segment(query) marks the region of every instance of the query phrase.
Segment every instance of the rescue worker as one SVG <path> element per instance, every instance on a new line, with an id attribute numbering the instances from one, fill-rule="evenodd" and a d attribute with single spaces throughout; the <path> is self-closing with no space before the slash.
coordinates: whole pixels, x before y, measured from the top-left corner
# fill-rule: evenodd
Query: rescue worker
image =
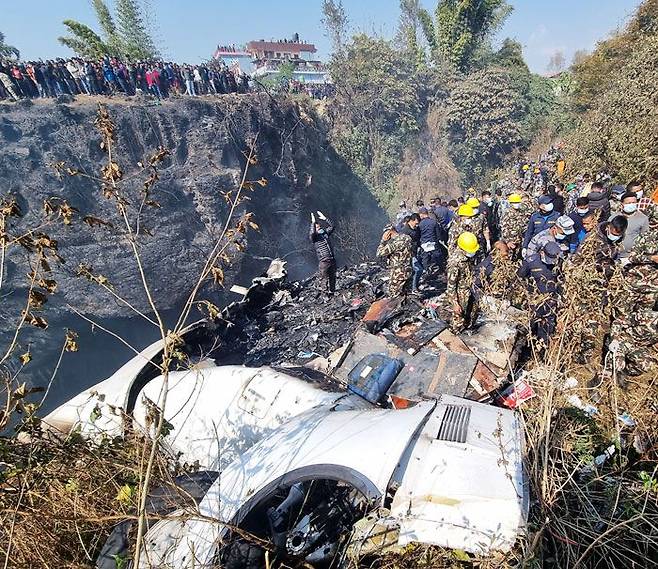
<path id="1" fill-rule="evenodd" d="M 501 238 L 508 246 L 511 250 L 511 254 L 512 258 L 519 259 L 524 233 L 528 225 L 530 214 L 523 201 L 522 196 L 518 193 L 513 193 L 509 195 L 508 200 L 510 207 L 506 209 L 501 220 Z"/>
<path id="2" fill-rule="evenodd" d="M 470 222 L 471 227 L 470 231 L 474 233 L 478 239 L 480 246 L 479 255 L 484 255 L 489 250 L 490 236 L 486 218 L 482 211 L 480 201 L 474 197 L 467 198 L 466 204 L 472 208 L 474 214 Z M 474 191 L 472 187 L 470 190 Z"/>
<path id="3" fill-rule="evenodd" d="M 617 367 L 625 375 L 635 376 L 645 373 L 658 366 L 658 210 L 653 211 L 645 210 L 652 215 L 652 229 L 639 236 L 632 251 L 627 258 L 628 263 L 624 270 L 623 293 L 616 298 L 615 312 L 616 316 L 611 327 L 609 350 L 615 354 Z"/>
<path id="4" fill-rule="evenodd" d="M 523 238 L 522 249 L 522 254 L 525 259 L 527 252 L 527 248 L 532 238 L 540 232 L 553 226 L 560 215 L 555 211 L 550 196 L 541 196 L 538 201 L 538 206 L 539 210 L 531 215 Z"/>
<path id="5" fill-rule="evenodd" d="M 481 208 L 482 214 L 486 220 L 490 242 L 494 243 L 499 240 L 500 236 L 499 217 L 499 206 L 498 201 L 494 198 L 489 190 L 486 190 L 482 192 Z"/>
<path id="6" fill-rule="evenodd" d="M 441 245 L 442 235 L 439 223 L 430 214 L 427 208 L 421 206 L 419 213 L 421 219 L 419 224 L 420 240 L 420 249 L 419 251 L 420 261 L 424 271 L 428 270 L 433 266 L 437 266 L 441 267 L 444 265 L 445 251 Z"/>
<path id="7" fill-rule="evenodd" d="M 624 238 L 621 243 L 620 258 L 628 257 L 638 236 L 649 230 L 649 220 L 646 214 L 638 210 L 638 199 L 635 193 L 629 192 L 625 192 L 621 197 L 622 214 L 626 219 L 628 223 Z"/>
<path id="8" fill-rule="evenodd" d="M 391 298 L 405 295 L 408 291 L 412 274 L 412 261 L 414 246 L 412 238 L 409 235 L 398 233 L 395 228 L 388 226 L 384 232 L 376 253 L 377 257 L 382 257 L 388 259 L 389 273 L 388 294 Z"/>
<path id="9" fill-rule="evenodd" d="M 418 213 L 412 213 L 401 223 L 396 227 L 396 231 L 401 234 L 407 234 L 412 240 L 412 267 L 413 271 L 412 286 L 412 292 L 417 292 L 423 270 L 418 254 L 420 245 L 420 233 L 419 226 L 421 219 Z"/>
<path id="10" fill-rule="evenodd" d="M 404 219 L 411 215 L 413 213 L 406 207 L 406 203 L 403 199 L 399 204 L 399 209 L 396 215 L 395 222 L 396 227 L 404 221 Z"/>
<path id="11" fill-rule="evenodd" d="M 457 251 L 448 259 L 446 297 L 452 310 L 451 330 L 455 333 L 459 333 L 475 325 L 478 313 L 478 308 L 476 296 L 473 291 L 474 259 L 480 248 L 476 235 L 471 232 L 462 232 L 457 239 Z"/>
<path id="12" fill-rule="evenodd" d="M 475 214 L 472 207 L 464 204 L 457 208 L 456 214 L 450 226 L 448 241 L 448 254 L 449 256 L 457 250 L 457 241 L 459 236 L 465 231 L 472 232 L 473 226 L 472 218 L 476 215 Z"/>
<path id="13" fill-rule="evenodd" d="M 540 296 L 534 308 L 531 324 L 531 332 L 535 338 L 546 346 L 556 327 L 558 294 L 557 279 L 554 271 L 558 261 L 562 255 L 561 247 L 554 241 L 548 241 L 539 252 L 528 255 L 522 264 L 517 274 L 521 278 L 531 280 Z"/>
<path id="14" fill-rule="evenodd" d="M 322 220 L 326 225 L 326 228 L 316 221 L 315 213 L 311 213 L 311 226 L 309 232 L 309 238 L 315 248 L 318 260 L 318 276 L 322 286 L 326 288 L 331 295 L 335 292 L 336 276 L 337 266 L 330 237 L 334 230 L 334 225 L 321 211 L 317 211 L 318 220 Z"/>
<path id="15" fill-rule="evenodd" d="M 577 245 L 573 220 L 567 216 L 560 216 L 557 220 L 555 225 L 542 231 L 533 237 L 528 245 L 526 252 L 526 257 L 532 254 L 536 254 L 543 249 L 546 244 L 551 241 L 567 245 L 567 252 L 575 252 Z"/>
<path id="16" fill-rule="evenodd" d="M 510 255 L 510 250 L 507 244 L 502 241 L 498 241 L 493 244 L 492 250 L 482 262 L 478 264 L 475 270 L 473 290 L 478 302 L 484 293 L 499 299 L 509 299 L 513 297 L 512 291 L 514 287 L 513 279 L 516 273 L 516 269 L 515 264 Z"/>

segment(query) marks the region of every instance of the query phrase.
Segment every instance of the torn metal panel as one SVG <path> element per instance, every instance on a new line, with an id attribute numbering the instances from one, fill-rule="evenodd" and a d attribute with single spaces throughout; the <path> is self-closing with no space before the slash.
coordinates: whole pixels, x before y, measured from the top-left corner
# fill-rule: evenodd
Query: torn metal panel
<path id="1" fill-rule="evenodd" d="M 511 411 L 452 397 L 443 396 L 417 441 L 410 458 L 399 489 L 395 495 L 391 508 L 391 516 L 400 522 L 400 544 L 421 542 L 483 554 L 496 550 L 508 551 L 513 547 L 519 532 L 525 525 L 528 508 L 528 490 L 523 471 L 523 433 L 518 417 Z"/>

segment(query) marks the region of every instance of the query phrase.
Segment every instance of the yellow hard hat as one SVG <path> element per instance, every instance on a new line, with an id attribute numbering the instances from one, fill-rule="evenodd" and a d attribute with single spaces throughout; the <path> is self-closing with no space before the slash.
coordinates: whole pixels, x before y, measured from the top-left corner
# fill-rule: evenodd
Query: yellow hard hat
<path id="1" fill-rule="evenodd" d="M 457 243 L 460 248 L 467 253 L 472 254 L 476 253 L 480 247 L 477 238 L 474 233 L 468 232 L 464 232 L 459 235 Z"/>
<path id="2" fill-rule="evenodd" d="M 460 206 L 457 212 L 458 215 L 462 217 L 472 217 L 476 214 L 475 213 L 473 209 L 470 205 L 465 204 Z"/>
<path id="3" fill-rule="evenodd" d="M 510 194 L 508 199 L 509 203 L 521 203 L 522 201 L 522 196 L 517 193 L 514 193 Z"/>
<path id="4" fill-rule="evenodd" d="M 540 173 L 540 169 L 536 167 L 534 170 L 535 175 L 536 174 Z"/>
<path id="5" fill-rule="evenodd" d="M 522 169 L 525 171 L 529 170 L 529 165 L 525 164 L 526 165 L 523 165 Z"/>
<path id="6" fill-rule="evenodd" d="M 478 199 L 474 197 L 471 197 L 467 199 L 466 204 L 472 208 L 477 208 L 481 205 Z"/>

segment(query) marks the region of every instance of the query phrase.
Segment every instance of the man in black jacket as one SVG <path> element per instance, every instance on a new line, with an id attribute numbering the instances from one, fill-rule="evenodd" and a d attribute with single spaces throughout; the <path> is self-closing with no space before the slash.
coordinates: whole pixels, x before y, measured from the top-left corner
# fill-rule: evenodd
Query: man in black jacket
<path id="1" fill-rule="evenodd" d="M 318 268 L 318 274 L 321 281 L 328 286 L 328 291 L 331 293 L 335 292 L 337 266 L 330 237 L 334 230 L 334 225 L 321 211 L 317 211 L 318 220 L 323 220 L 327 226 L 323 228 L 321 224 L 317 222 L 315 213 L 311 213 L 311 225 L 309 233 L 309 237 L 315 248 L 319 263 Z"/>

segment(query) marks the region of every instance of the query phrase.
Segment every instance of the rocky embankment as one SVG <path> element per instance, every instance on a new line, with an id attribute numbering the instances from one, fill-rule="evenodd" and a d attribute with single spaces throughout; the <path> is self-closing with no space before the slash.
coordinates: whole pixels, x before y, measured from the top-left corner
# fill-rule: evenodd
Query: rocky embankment
<path id="1" fill-rule="evenodd" d="M 340 262 L 351 262 L 373 252 L 386 216 L 374 199 L 332 149 L 327 139 L 327 126 L 308 102 L 276 101 L 266 95 L 251 94 L 211 99 L 167 101 L 161 107 L 127 101 L 106 102 L 117 129 L 116 158 L 130 184 L 144 183 L 138 164 L 162 146 L 171 153 L 161 164 L 153 196 L 162 208 L 147 208 L 143 222 L 151 234 L 140 241 L 140 253 L 158 308 L 172 315 L 197 278 L 199 269 L 227 216 L 228 206 L 222 193 L 235 188 L 242 174 L 249 141 L 256 139 L 256 163 L 249 169 L 248 180 L 267 179 L 267 187 L 257 186 L 240 210 L 253 212 L 260 231 L 249 233 L 246 251 L 231 263 L 226 284 L 245 283 L 266 268 L 270 258 L 285 257 L 291 278 L 303 278 L 315 270 L 315 256 L 307 237 L 311 211 L 319 209 L 337 221 L 336 242 Z M 23 212 L 21 228 L 32 227 L 42 216 L 44 199 L 62 197 L 78 210 L 71 225 L 55 223 L 47 231 L 56 240 L 65 263 L 55 271 L 59 289 L 43 310 L 50 327 L 45 331 L 30 329 L 22 340 L 22 350 L 30 344 L 34 359 L 25 371 L 34 383 L 47 383 L 67 326 L 80 332 L 80 353 L 67 354 L 52 390 L 51 406 L 109 374 L 131 355 L 128 349 L 73 314 L 68 305 L 122 335 L 139 348 L 154 338 L 157 332 L 98 287 L 75 275 L 78 263 L 86 263 L 108 278 L 117 291 L 139 310 L 150 312 L 132 255 L 125 239 L 112 227 L 91 228 L 80 221 L 84 214 L 108 221 L 117 217 L 115 205 L 104 197 L 96 180 L 105 158 L 94 123 L 98 102 L 84 97 L 72 102 L 0 104 L 0 194 L 14 194 Z M 7 279 L 1 291 L 0 346 L 7 345 L 24 301 L 27 285 L 25 255 L 17 248 L 7 261 Z M 61 163 L 84 174 L 58 176 L 52 165 Z M 217 300 L 222 298 L 222 291 L 206 291 Z"/>

